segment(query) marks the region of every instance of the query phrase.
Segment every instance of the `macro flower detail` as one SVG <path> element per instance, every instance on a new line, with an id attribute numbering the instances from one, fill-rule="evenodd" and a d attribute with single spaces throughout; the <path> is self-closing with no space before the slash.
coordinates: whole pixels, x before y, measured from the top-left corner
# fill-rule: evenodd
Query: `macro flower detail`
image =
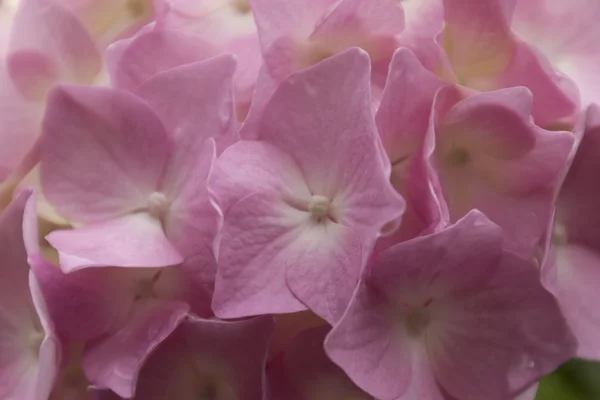
<path id="1" fill-rule="evenodd" d="M 44 138 L 41 162 L 42 185 L 47 198 L 64 217 L 86 225 L 70 230 L 52 232 L 47 239 L 59 251 L 61 267 L 66 271 L 92 266 L 156 267 L 179 264 L 187 257 L 209 248 L 219 223 L 219 214 L 211 205 L 206 187 L 201 183 L 207 181 L 216 152 L 214 137 L 232 135 L 230 121 L 235 115 L 226 82 L 230 82 L 235 65 L 230 57 L 223 56 L 196 66 L 196 72 L 205 79 L 214 79 L 208 71 L 219 69 L 220 75 L 211 93 L 205 92 L 202 96 L 221 96 L 218 110 L 225 116 L 211 114 L 212 108 L 201 103 L 202 99 L 195 99 L 199 108 L 208 114 L 202 121 L 205 130 L 198 132 L 187 129 L 182 121 L 172 126 L 173 113 L 168 104 L 160 104 L 156 112 L 140 98 L 128 93 L 112 89 L 66 87 L 54 90 L 44 124 Z M 170 87 L 151 81 L 152 89 L 168 91 Z M 96 142 L 96 147 L 79 145 L 83 141 Z M 69 129 L 62 129 L 64 121 L 69 121 Z M 197 236 L 192 243 L 189 236 L 192 232 Z M 162 121 L 173 130 L 167 133 Z M 152 102 L 153 92 L 148 95 Z"/>
<path id="2" fill-rule="evenodd" d="M 473 211 L 453 225 L 439 232 L 401 243 L 381 253 L 355 294 L 348 310 L 326 339 L 325 348 L 330 358 L 347 372 L 356 384 L 376 398 L 391 399 L 420 397 L 444 399 L 443 392 L 457 399 L 510 399 L 529 387 L 537 376 L 549 372 L 571 355 L 576 343 L 565 323 L 555 299 L 541 285 L 538 271 L 532 264 L 502 249 L 502 231 L 478 212 Z M 475 364 L 478 370 L 476 381 L 467 378 Z"/>
<path id="3" fill-rule="evenodd" d="M 228 148 L 217 160 L 212 188 L 218 203 L 226 216 L 221 239 L 213 305 L 217 316 L 232 318 L 270 312 L 292 312 L 308 308 L 329 321 L 339 318 L 363 268 L 369 252 L 384 225 L 400 217 L 404 208 L 404 202 L 387 181 L 386 171 L 382 164 L 375 124 L 370 106 L 369 83 L 369 61 L 365 53 L 357 49 L 351 49 L 296 75 L 282 84 L 266 109 L 260 125 L 261 136 L 255 141 L 241 141 Z M 344 98 L 344 103 L 333 103 L 332 98 Z"/>
<path id="4" fill-rule="evenodd" d="M 600 283 L 600 199 L 597 182 L 600 124 L 600 49 L 597 0 L 0 0 L 0 400 L 556 400 L 600 398 L 594 379 L 600 359 L 600 314 L 596 307 Z"/>

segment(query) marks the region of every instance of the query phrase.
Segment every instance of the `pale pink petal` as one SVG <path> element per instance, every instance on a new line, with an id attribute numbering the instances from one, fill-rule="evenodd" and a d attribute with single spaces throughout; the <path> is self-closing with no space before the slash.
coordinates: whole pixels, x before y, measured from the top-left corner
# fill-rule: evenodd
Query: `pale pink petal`
<path id="1" fill-rule="evenodd" d="M 172 144 L 156 114 L 141 100 L 128 93 L 113 89 L 75 86 L 58 88 L 51 93 L 45 118 L 41 160 L 41 177 L 44 194 L 61 215 L 82 222 L 100 221 L 142 208 L 147 206 L 148 196 L 156 190 L 169 157 Z"/>
<path id="2" fill-rule="evenodd" d="M 145 100 L 161 118 L 167 130 L 176 141 L 178 154 L 174 157 L 174 169 L 181 169 L 180 163 L 186 165 L 189 161 L 183 162 L 180 158 L 189 159 L 191 152 L 195 154 L 207 138 L 212 137 L 218 142 L 220 152 L 237 139 L 237 123 L 233 98 L 233 76 L 236 69 L 236 61 L 232 55 L 222 55 L 207 60 L 177 67 L 164 72 L 160 72 L 142 83 L 136 90 L 136 94 Z"/>
<path id="3" fill-rule="evenodd" d="M 214 296 L 212 305 L 216 315 L 222 318 L 232 318 L 270 313 L 280 313 L 301 311 L 307 308 L 292 293 L 286 283 L 286 269 L 297 267 L 294 262 L 303 261 L 296 258 L 311 231 L 311 219 L 309 213 L 293 208 L 276 195 L 256 193 L 241 200 L 228 212 L 221 236 Z"/>
<path id="4" fill-rule="evenodd" d="M 129 322 L 120 329 L 105 338 L 88 344 L 83 357 L 83 368 L 88 378 L 93 385 L 99 388 L 108 388 L 123 397 L 130 398 L 134 396 L 136 385 L 141 368 L 154 349 L 162 342 L 176 329 L 187 314 L 189 308 L 184 303 L 149 300 L 142 300 L 132 311 Z"/>
<path id="5" fill-rule="evenodd" d="M 361 45 L 369 54 L 372 61 L 389 60 L 394 51 L 398 47 L 397 36 L 404 30 L 404 13 L 402 7 L 394 0 L 381 0 L 375 3 L 367 0 L 341 0 L 335 8 L 321 20 L 310 37 L 311 41 L 326 43 L 339 51 L 351 45 Z"/>
<path id="6" fill-rule="evenodd" d="M 504 70 L 508 64 L 512 56 L 513 41 L 510 35 L 510 18 L 512 9 L 516 0 L 443 0 L 446 22 L 442 38 L 442 42 L 459 82 L 463 83 L 472 78 L 494 75 Z"/>
<path id="7" fill-rule="evenodd" d="M 600 48 L 597 39 L 599 34 L 597 20 L 600 13 L 600 3 L 593 0 L 580 0 L 569 3 L 565 3 L 559 0 L 529 0 L 518 1 L 512 22 L 512 29 L 519 37 L 542 52 L 549 60 L 553 67 L 568 75 L 577 85 L 581 96 L 582 106 L 586 106 L 590 103 L 599 100 L 598 93 L 600 82 L 597 78 L 599 71 Z M 555 28 L 562 25 L 562 29 Z"/>
<path id="8" fill-rule="evenodd" d="M 90 267 L 116 266 L 123 267 L 161 267 L 179 264 L 183 261 L 183 257 L 166 237 L 159 220 L 146 213 L 135 213 L 101 223 L 96 223 L 70 230 L 57 230 L 48 235 L 47 240 L 59 253 L 61 269 L 67 273 L 83 268 Z"/>
<path id="9" fill-rule="evenodd" d="M 393 400 L 410 400 L 414 399 L 429 400 L 456 400 L 445 392 L 438 384 L 430 365 L 429 358 L 425 347 L 417 343 L 413 343 L 411 347 L 411 361 L 412 359 L 410 381 L 407 390 L 398 398 Z"/>
<path id="10" fill-rule="evenodd" d="M 294 243 L 286 251 L 287 284 L 293 294 L 299 299 L 314 313 L 331 323 L 336 322 L 343 314 L 357 285 L 362 268 L 364 255 L 359 236 L 352 230 L 342 225 L 331 222 L 316 224 L 312 227 L 308 227 Z"/>
<path id="11" fill-rule="evenodd" d="M 4 65 L 0 65 L 0 107 L 0 120 L 3 122 L 0 125 L 0 181 L 4 180 L 19 164 L 26 154 L 33 146 L 39 134 L 43 111 L 43 104 L 26 100 L 18 91 L 11 79 Z"/>
<path id="12" fill-rule="evenodd" d="M 274 2 L 270 0 L 249 0 L 251 5 L 255 20 L 257 25 L 262 47 L 264 52 L 278 39 L 282 37 L 289 37 L 302 39 L 307 38 L 312 34 L 317 24 L 330 9 L 336 4 L 336 0 L 312 0 L 309 7 L 306 0 L 298 0 L 280 1 Z"/>
<path id="13" fill-rule="evenodd" d="M 497 77 L 492 80 L 496 88 L 518 86 L 527 86 L 534 93 L 534 99 L 532 113 L 537 124 L 543 127 L 562 118 L 571 116 L 576 112 L 578 107 L 577 94 L 571 84 L 560 74 L 554 71 L 548 62 L 539 57 L 532 48 L 523 43 L 517 42 L 513 50 L 513 56 L 506 69 Z"/>
<path id="14" fill-rule="evenodd" d="M 107 53 L 107 64 L 113 86 L 132 91 L 136 89 L 141 83 L 158 73 L 182 65 L 204 60 L 217 54 L 216 50 L 208 43 L 196 36 L 173 30 L 148 29 L 133 38 L 120 41 L 111 46 Z"/>
<path id="15" fill-rule="evenodd" d="M 42 99 L 47 90 L 57 81 L 77 83 L 91 83 L 100 71 L 101 65 L 100 55 L 93 40 L 75 16 L 55 2 L 47 0 L 23 0 L 15 18 L 12 30 L 7 61 L 8 68 L 17 87 L 27 98 Z"/>
<path id="16" fill-rule="evenodd" d="M 235 203 L 246 196 L 255 192 L 264 190 L 279 193 L 283 199 L 290 200 L 295 204 L 304 201 L 308 205 L 311 193 L 305 182 L 304 178 L 294 158 L 271 145 L 267 143 L 255 141 L 241 141 L 231 146 L 222 153 L 217 160 L 211 178 L 209 188 L 214 195 L 221 210 L 226 214 Z"/>

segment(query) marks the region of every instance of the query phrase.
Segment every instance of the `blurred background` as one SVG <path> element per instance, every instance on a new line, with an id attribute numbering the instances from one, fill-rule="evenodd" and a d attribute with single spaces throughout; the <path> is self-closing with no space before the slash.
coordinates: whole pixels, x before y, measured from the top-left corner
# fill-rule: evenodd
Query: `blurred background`
<path id="1" fill-rule="evenodd" d="M 555 372 L 542 379 L 536 400 L 600 400 L 600 363 L 574 359 L 564 365 Z"/>

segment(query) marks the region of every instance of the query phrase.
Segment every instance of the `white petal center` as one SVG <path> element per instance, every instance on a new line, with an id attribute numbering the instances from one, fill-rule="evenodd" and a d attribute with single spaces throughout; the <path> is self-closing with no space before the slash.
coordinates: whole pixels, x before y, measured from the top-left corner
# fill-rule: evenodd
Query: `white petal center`
<path id="1" fill-rule="evenodd" d="M 164 217 L 168 210 L 170 206 L 170 202 L 164 194 L 160 192 L 153 192 L 148 196 L 147 203 L 147 208 L 150 214 L 156 218 L 160 218 Z"/>
<path id="2" fill-rule="evenodd" d="M 328 216 L 330 209 L 330 201 L 327 197 L 319 195 L 313 195 L 309 203 L 308 210 L 315 219 L 320 220 Z"/>

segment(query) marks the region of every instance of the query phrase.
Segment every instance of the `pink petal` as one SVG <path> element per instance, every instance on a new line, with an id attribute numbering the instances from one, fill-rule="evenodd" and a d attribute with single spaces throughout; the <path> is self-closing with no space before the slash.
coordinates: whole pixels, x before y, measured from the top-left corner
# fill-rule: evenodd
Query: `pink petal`
<path id="1" fill-rule="evenodd" d="M 38 356 L 37 375 L 35 385 L 35 399 L 43 400 L 47 399 L 52 391 L 60 371 L 62 356 L 61 342 L 55 333 L 54 321 L 50 317 L 45 300 L 34 274 L 30 271 L 29 276 L 29 285 L 33 302 L 41 323 L 46 333 L 46 336 L 41 343 Z"/>
<path id="2" fill-rule="evenodd" d="M 510 25 L 511 7 L 515 2 L 515 0 L 504 1 L 500 0 L 444 0 L 445 17 L 446 21 L 443 36 L 443 44 L 460 83 L 475 77 L 495 75 L 505 69 L 512 56 L 513 43 L 510 36 Z"/>
<path id="3" fill-rule="evenodd" d="M 54 383 L 60 363 L 60 349 L 58 341 L 54 335 L 53 323 L 49 318 L 36 281 L 29 273 L 29 267 L 27 263 L 27 255 L 23 240 L 23 221 L 26 204 L 31 195 L 31 191 L 25 190 L 18 193 L 15 198 L 0 215 L 0 254 L 3 261 L 0 271 L 0 281 L 2 285 L 0 292 L 0 300 L 3 305 L 0 317 L 0 335 L 2 339 L 0 355 L 0 396 L 8 398 L 30 399 L 37 400 L 47 399 Z M 38 350 L 36 346 L 38 338 L 41 342 Z M 44 368 L 42 375 L 40 368 Z"/>
<path id="4" fill-rule="evenodd" d="M 61 230 L 55 231 L 48 235 L 47 240 L 59 253 L 61 269 L 67 273 L 75 271 L 82 268 L 111 266 L 128 267 L 162 267 L 181 263 L 183 258 L 166 237 L 159 220 L 145 213 L 130 214 L 105 222 L 93 224 L 71 230 Z"/>
<path id="5" fill-rule="evenodd" d="M 188 308 L 184 303 L 147 300 L 139 303 L 132 311 L 131 319 L 124 327 L 105 338 L 88 345 L 83 355 L 83 368 L 88 379 L 97 387 L 110 389 L 122 397 L 130 398 L 134 396 L 136 385 L 141 368 L 154 349 L 162 342 L 176 329 L 188 312 Z"/>
<path id="6" fill-rule="evenodd" d="M 329 42 L 333 47 L 362 43 L 362 47 L 368 52 L 373 62 L 383 59 L 388 59 L 397 47 L 395 36 L 399 35 L 404 29 L 404 13 L 402 7 L 394 0 L 382 0 L 376 3 L 366 0 L 343 0 L 320 21 L 309 39 L 316 41 Z"/>
<path id="7" fill-rule="evenodd" d="M 577 110 L 577 101 L 576 94 L 571 94 L 571 90 L 567 90 L 570 86 L 562 75 L 554 71 L 548 63 L 536 55 L 535 51 L 523 43 L 516 43 L 510 63 L 505 70 L 494 80 L 497 87 L 527 86 L 533 93 L 535 99 L 532 112 L 536 123 L 543 127 L 562 118 L 573 115 Z"/>
<path id="8" fill-rule="evenodd" d="M 8 58 L 8 68 L 15 83 L 23 95 L 29 98 L 41 99 L 50 86 L 57 81 L 79 83 L 91 83 L 100 71 L 101 65 L 101 58 L 94 42 L 80 22 L 69 12 L 54 2 L 46 0 L 24 0 L 15 17 L 12 30 Z"/>
<path id="9" fill-rule="evenodd" d="M 269 103 L 259 128 L 261 140 L 269 142 L 296 159 L 312 194 L 325 196 L 332 200 L 336 220 L 345 225 L 349 226 L 369 240 L 388 222 L 399 218 L 404 209 L 404 202 L 392 188 L 382 166 L 376 128 L 371 110 L 370 89 L 370 60 L 363 51 L 354 48 L 327 59 L 312 67 L 298 72 L 281 84 Z"/>
<path id="10" fill-rule="evenodd" d="M 445 325 L 435 336 L 436 345 L 430 347 L 430 355 L 437 379 L 450 394 L 458 398 L 503 399 L 521 392 L 542 376 L 553 370 L 559 365 L 573 356 L 576 344 L 552 295 L 540 286 L 538 271 L 532 264 L 507 253 L 503 258 L 497 270 L 486 285 L 468 295 L 454 296 L 455 312 L 447 308 L 440 313 Z M 467 379 L 473 372 L 472 365 L 478 365 L 477 379 Z"/>
<path id="11" fill-rule="evenodd" d="M 426 348 L 419 344 L 413 344 L 411 349 L 412 353 L 411 361 L 412 360 L 410 381 L 407 390 L 399 398 L 393 400 L 410 400 L 415 399 L 438 400 L 455 400 L 446 393 L 440 387 L 431 368 Z"/>
<path id="12" fill-rule="evenodd" d="M 228 213 L 221 237 L 214 297 L 212 305 L 216 315 L 222 318 L 235 318 L 260 314 L 294 312 L 307 309 L 292 293 L 286 283 L 286 270 L 298 266 L 293 264 L 306 240 L 303 236 L 310 233 L 310 217 L 308 213 L 296 209 L 287 204 L 275 195 L 255 193 L 238 202 Z"/>
<path id="13" fill-rule="evenodd" d="M 367 285 L 361 284 L 355 293 L 347 311 L 328 336 L 325 342 L 325 350 L 329 358 L 344 370 L 353 382 L 362 389 L 375 397 L 386 400 L 395 399 L 407 390 L 411 377 L 411 350 L 396 329 L 395 322 L 390 318 L 386 318 L 386 305 L 383 299 Z"/>
<path id="14" fill-rule="evenodd" d="M 210 137 L 202 147 L 193 139 L 181 141 L 180 146 L 187 148 L 186 154 L 175 160 L 179 165 L 172 166 L 167 172 L 164 183 L 167 187 L 163 189 L 166 193 L 172 192 L 175 199 L 171 204 L 169 212 L 164 223 L 164 229 L 167 237 L 184 258 L 213 250 L 213 242 L 222 224 L 223 217 L 220 209 L 214 206 L 208 190 L 208 183 L 216 155 L 215 142 Z M 197 152 L 193 153 L 194 148 Z"/>
<path id="15" fill-rule="evenodd" d="M 237 139 L 237 123 L 233 98 L 233 76 L 236 69 L 236 61 L 232 55 L 222 55 L 204 61 L 180 66 L 157 74 L 145 81 L 137 88 L 136 94 L 145 100 L 161 118 L 167 130 L 175 139 L 178 146 L 178 154 L 174 158 L 175 164 L 179 163 L 181 158 L 187 159 L 191 157 L 190 153 L 195 154 L 207 138 L 214 137 L 218 144 L 220 152 Z"/>
<path id="16" fill-rule="evenodd" d="M 477 210 L 473 210 L 456 223 L 439 232 L 407 241 L 396 245 L 383 252 L 376 260 L 376 264 L 370 269 L 370 281 L 377 285 L 379 295 L 389 299 L 399 301 L 406 305 L 423 304 L 432 296 L 441 298 L 478 287 L 490 275 L 501 256 L 502 230 L 488 220 L 486 216 Z M 400 259 L 403 267 L 398 269 Z"/>
<path id="17" fill-rule="evenodd" d="M 207 59 L 215 55 L 216 51 L 212 46 L 198 37 L 181 32 L 172 30 L 147 29 L 136 36 L 130 39 L 120 41 L 110 47 L 107 53 L 107 64 L 113 86 L 128 90 L 133 91 L 146 80 L 158 73 L 181 65 L 188 64 Z"/>
<path id="18" fill-rule="evenodd" d="M 527 257 L 540 240 L 552 210 L 553 192 L 573 144 L 573 137 L 571 133 L 546 131 L 535 126 L 527 117 L 531 99 L 529 92 L 521 88 L 512 88 L 476 95 L 459 103 L 448 112 L 443 123 L 437 130 L 436 157 L 435 162 L 452 221 L 458 219 L 472 209 L 479 209 L 507 231 L 507 242 L 512 249 Z M 462 162 L 453 158 L 457 151 L 466 151 L 466 157 Z"/>
<path id="19" fill-rule="evenodd" d="M 11 79 L 4 65 L 0 65 L 0 107 L 0 120 L 3 122 L 0 125 L 0 180 L 4 180 L 19 164 L 27 153 L 33 146 L 39 134 L 41 121 L 43 112 L 43 104 L 26 100 L 18 91 Z"/>
<path id="20" fill-rule="evenodd" d="M 105 333 L 115 325 L 124 321 L 134 299 L 130 284 L 116 268 L 92 268 L 65 274 L 56 267 L 48 263 L 39 256 L 30 257 L 30 262 L 43 294 L 47 301 L 49 313 L 56 326 L 57 333 L 62 337 L 71 341 L 83 342 L 96 338 Z M 90 317 L 93 313 L 94 319 Z"/>
<path id="21" fill-rule="evenodd" d="M 354 231 L 342 225 L 334 223 L 320 224 L 311 227 L 307 227 L 305 232 L 302 232 L 296 242 L 285 249 L 287 274 L 287 284 L 293 294 L 317 315 L 331 323 L 339 320 L 349 303 L 352 295 L 357 285 L 363 262 L 363 254 L 359 237 Z"/>
<path id="22" fill-rule="evenodd" d="M 598 59 L 600 53 L 596 39 L 599 33 L 598 26 L 595 22 L 600 14 L 600 4 L 593 0 L 577 1 L 567 6 L 559 0 L 531 0 L 518 2 L 512 22 L 512 27 L 519 37 L 542 52 L 553 65 L 557 69 L 566 74 L 575 81 L 581 95 L 582 106 L 586 106 L 590 103 L 598 100 L 598 81 L 595 77 L 598 73 Z M 564 29 L 555 29 L 559 25 L 564 25 Z"/>
<path id="23" fill-rule="evenodd" d="M 274 41 L 282 37 L 307 38 L 311 35 L 316 25 L 337 1 L 335 0 L 320 0 L 312 1 L 309 7 L 305 0 L 294 0 L 279 2 L 275 2 L 268 0 L 250 0 L 251 5 L 255 20 L 257 25 L 262 48 L 264 52 L 272 45 Z"/>
<path id="24" fill-rule="evenodd" d="M 425 141 L 435 94 L 445 83 L 423 67 L 410 50 L 401 48 L 395 54 L 390 67 L 390 71 L 381 103 L 376 116 L 377 125 L 384 146 L 393 166 L 391 180 L 394 187 L 407 201 L 407 208 L 398 231 L 390 237 L 382 240 L 379 246 L 387 247 L 382 242 L 392 244 L 417 235 L 437 223 L 441 219 L 439 203 L 431 189 L 431 172 L 425 161 L 428 150 Z"/>
<path id="25" fill-rule="evenodd" d="M 253 400 L 262 398 L 262 389 L 263 373 L 267 348 L 273 326 L 271 317 L 260 317 L 241 321 L 229 322 L 214 320 L 204 320 L 191 317 L 182 323 L 180 328 L 159 347 L 148 360 L 140 375 L 138 390 L 135 399 L 144 400 L 159 400 L 167 398 L 186 400 L 193 400 L 206 391 L 216 391 L 216 397 L 226 399 Z"/>
<path id="26" fill-rule="evenodd" d="M 306 330 L 296 335 L 282 354 L 267 367 L 268 400 L 301 400 L 324 399 L 338 399 L 349 398 L 357 400 L 373 400 L 370 396 L 361 390 L 345 375 L 343 371 L 328 359 L 323 349 L 323 342 L 330 327 L 319 327 Z"/>
<path id="27" fill-rule="evenodd" d="M 376 119 L 377 125 L 381 138 L 390 160 L 394 164 L 415 152 L 421 146 L 422 140 L 428 128 L 432 105 L 435 94 L 439 88 L 447 84 L 422 66 L 410 49 L 401 48 L 395 53 L 390 66 L 390 70 L 380 106 L 377 112 Z"/>
<path id="28" fill-rule="evenodd" d="M 209 189 L 214 195 L 221 210 L 226 215 L 234 204 L 246 196 L 258 191 L 270 191 L 281 194 L 282 198 L 290 201 L 295 204 L 304 201 L 308 204 L 311 194 L 308 188 L 295 160 L 291 157 L 275 147 L 267 143 L 256 141 L 241 141 L 229 147 L 218 157 L 210 182 Z"/>
<path id="29" fill-rule="evenodd" d="M 544 286 L 555 295 L 565 317 L 578 342 L 577 356 L 588 359 L 597 359 L 600 354 L 600 344 L 598 340 L 598 333 L 600 329 L 600 314 L 591 299 L 595 299 L 600 281 L 600 257 L 595 251 L 580 245 L 573 244 L 569 245 L 556 246 L 556 262 L 544 267 L 550 270 L 545 273 Z"/>
<path id="30" fill-rule="evenodd" d="M 147 105 L 133 95 L 113 89 L 75 86 L 58 88 L 51 93 L 44 123 L 44 134 L 42 143 L 41 172 L 42 187 L 46 196 L 59 213 L 68 218 L 83 222 L 99 221 L 146 207 L 149 195 L 157 189 L 158 183 L 170 155 L 171 143 L 159 119 Z"/>

